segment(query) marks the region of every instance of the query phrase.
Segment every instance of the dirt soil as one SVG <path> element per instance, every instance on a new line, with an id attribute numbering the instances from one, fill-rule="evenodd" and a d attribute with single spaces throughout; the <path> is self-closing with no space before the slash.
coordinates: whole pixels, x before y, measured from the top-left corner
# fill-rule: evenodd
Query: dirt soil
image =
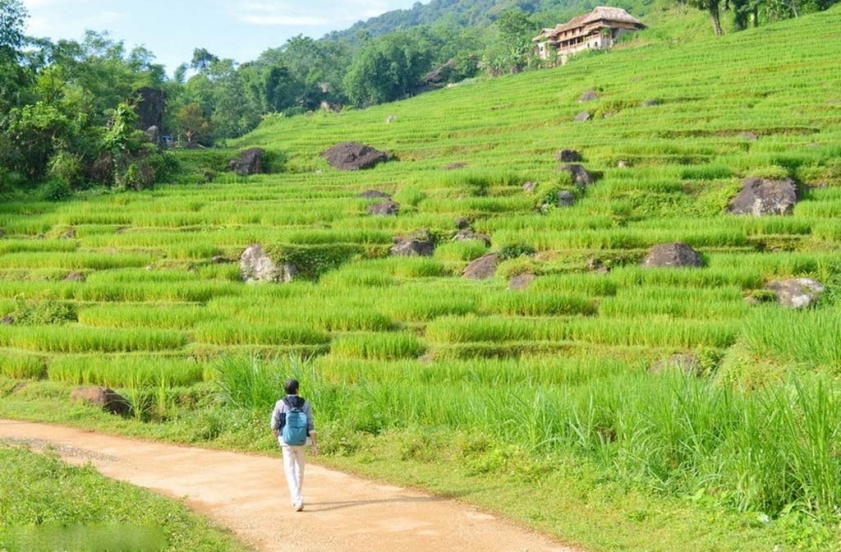
<path id="1" fill-rule="evenodd" d="M 211 450 L 117 437 L 64 427 L 0 419 L 0 439 L 29 443 L 35 448 L 50 445 L 67 461 L 76 464 L 90 463 L 104 475 L 183 500 L 192 508 L 231 530 L 262 552 L 340 552 L 353 551 L 376 552 L 582 552 L 578 549 L 560 544 L 547 537 L 453 500 L 438 498 L 413 490 L 380 484 L 308 463 L 304 488 L 306 506 L 304 512 L 295 512 L 291 506 L 284 478 L 280 453 L 275 457 Z"/>

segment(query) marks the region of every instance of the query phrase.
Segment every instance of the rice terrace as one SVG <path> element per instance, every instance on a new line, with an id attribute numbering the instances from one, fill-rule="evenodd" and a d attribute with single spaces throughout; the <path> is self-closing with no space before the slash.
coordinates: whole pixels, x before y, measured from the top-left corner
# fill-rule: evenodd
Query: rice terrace
<path id="1" fill-rule="evenodd" d="M 397 101 L 363 108 L 266 115 L 256 129 L 219 147 L 175 149 L 179 172 L 147 189 L 124 191 L 90 188 L 58 201 L 0 189 L 0 418 L 44 422 L 173 443 L 277 455 L 267 424 L 286 377 L 295 376 L 315 409 L 321 454 L 316 464 L 461 501 L 586 551 L 829 551 L 841 548 L 841 36 L 841 9 L 835 8 L 713 37 L 705 13 L 684 7 L 606 52 L 592 52 L 557 67 L 462 82 Z M 347 142 L 368 145 L 388 157 L 367 170 L 342 171 L 329 164 L 324 152 Z M 119 415 L 70 399 L 75 389 L 106 386 L 126 400 Z M 264 173 L 245 176 L 227 170 L 230 160 L 253 147 L 263 150 Z M 52 460 L 0 445 L 4 465 L 38 463 Z M 245 550 L 221 538 L 172 545 L 196 550 Z M 32 523 L 23 513 L 0 495 L 0 515 L 6 523 Z M 260 283 L 246 250 L 275 281 Z"/>

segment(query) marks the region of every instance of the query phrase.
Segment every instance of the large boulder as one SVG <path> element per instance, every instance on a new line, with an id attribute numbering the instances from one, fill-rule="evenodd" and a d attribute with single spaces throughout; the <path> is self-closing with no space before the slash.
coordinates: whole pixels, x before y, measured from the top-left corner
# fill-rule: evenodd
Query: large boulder
<path id="1" fill-rule="evenodd" d="M 242 280 L 246 283 L 284 283 L 292 281 L 297 273 L 295 266 L 287 263 L 288 264 L 277 265 L 264 251 L 260 244 L 251 244 L 242 254 L 240 258 L 240 273 Z"/>
<path id="2" fill-rule="evenodd" d="M 100 386 L 86 386 L 74 389 L 71 393 L 70 398 L 71 402 L 92 405 L 103 409 L 114 414 L 124 415 L 129 413 L 130 409 L 130 405 L 124 398 L 114 391 L 109 388 Z"/>
<path id="3" fill-rule="evenodd" d="M 388 200 L 383 202 L 370 205 L 367 212 L 371 215 L 380 216 L 396 216 L 399 212 L 400 205 L 392 201 Z"/>
<path id="4" fill-rule="evenodd" d="M 586 187 L 594 183 L 594 178 L 579 164 L 570 163 L 562 166 L 557 169 L 560 172 L 566 172 L 570 174 L 573 184 Z"/>
<path id="5" fill-rule="evenodd" d="M 233 171 L 242 176 L 247 176 L 257 174 L 262 174 L 263 170 L 263 159 L 266 152 L 260 148 L 251 148 L 241 152 L 237 157 L 229 162 L 229 170 Z"/>
<path id="6" fill-rule="evenodd" d="M 769 282 L 765 287 L 775 293 L 780 304 L 790 308 L 798 309 L 807 307 L 814 304 L 819 300 L 825 289 L 822 283 L 816 280 L 808 278 L 800 278 L 786 280 Z"/>
<path id="7" fill-rule="evenodd" d="M 662 244 L 653 247 L 643 262 L 643 267 L 704 267 L 704 261 L 696 251 L 686 244 L 681 242 L 674 243 Z"/>
<path id="8" fill-rule="evenodd" d="M 463 278 L 478 280 L 492 278 L 496 273 L 500 257 L 499 254 L 492 253 L 475 260 L 466 267 L 463 273 Z"/>
<path id="9" fill-rule="evenodd" d="M 387 153 L 377 150 L 369 146 L 354 142 L 345 142 L 337 145 L 326 151 L 323 156 L 333 168 L 345 171 L 361 170 L 371 168 L 382 162 L 392 159 Z"/>
<path id="10" fill-rule="evenodd" d="M 436 240 L 434 236 L 427 228 L 413 233 L 407 236 L 400 236 L 395 239 L 395 244 L 390 250 L 390 256 L 432 256 L 435 251 Z"/>
<path id="11" fill-rule="evenodd" d="M 731 200 L 728 206 L 728 212 L 736 214 L 759 216 L 772 215 L 784 215 L 791 214 L 797 201 L 797 187 L 793 180 L 789 179 L 781 180 L 770 180 L 758 178 L 748 178 L 743 181 L 743 186 L 739 194 Z"/>
<path id="12" fill-rule="evenodd" d="M 574 163 L 582 161 L 583 159 L 580 153 L 573 149 L 561 149 L 556 156 L 556 160 L 566 163 Z"/>

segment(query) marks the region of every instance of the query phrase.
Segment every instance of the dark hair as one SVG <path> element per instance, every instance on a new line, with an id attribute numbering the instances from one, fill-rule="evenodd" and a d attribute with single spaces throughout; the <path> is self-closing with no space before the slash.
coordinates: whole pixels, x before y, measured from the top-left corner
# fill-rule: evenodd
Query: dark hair
<path id="1" fill-rule="evenodd" d="M 299 386 L 299 382 L 295 379 L 290 379 L 285 382 L 285 390 L 287 394 L 294 395 L 298 393 Z"/>

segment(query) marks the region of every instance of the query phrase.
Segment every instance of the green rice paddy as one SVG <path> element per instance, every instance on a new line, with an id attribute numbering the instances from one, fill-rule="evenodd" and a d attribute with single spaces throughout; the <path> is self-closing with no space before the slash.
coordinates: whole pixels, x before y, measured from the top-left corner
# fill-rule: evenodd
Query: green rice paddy
<path id="1" fill-rule="evenodd" d="M 565 67 L 473 82 L 374 108 L 268 120 L 238 144 L 280 152 L 289 160 L 284 173 L 165 186 L 140 193 L 89 194 L 59 204 L 12 200 L 0 204 L 0 318 L 14 314 L 21 300 L 33 306 L 55 303 L 71 305 L 77 317 L 60 324 L 0 325 L 0 374 L 13 378 L 42 377 L 75 384 L 97 383 L 122 388 L 184 386 L 216 381 L 221 375 L 211 367 L 236 359 L 312 358 L 301 376 L 324 421 L 371 435 L 406 426 L 485 430 L 501 443 L 513 439 L 536 455 L 563 450 L 606 463 L 637 484 L 682 496 L 710 492 L 729 508 L 780 514 L 795 509 L 830 518 L 839 504 L 838 388 L 833 384 L 778 386 L 789 377 L 838 376 L 841 368 L 839 287 L 841 274 L 841 65 L 836 54 L 841 9 L 713 39 L 667 46 L 646 43 L 576 60 Z M 284 284 L 248 285 L 239 280 L 238 256 L 253 242 L 269 247 L 343 247 L 353 255 L 316 278 Z M 745 177 L 794 178 L 800 200 L 792 215 L 761 218 L 728 215 L 725 208 Z M 769 281 L 789 277 L 815 277 L 828 288 L 819 306 L 800 313 L 760 300 Z M 397 159 L 369 171 L 344 173 L 329 168 L 320 153 L 348 139 L 391 152 Z M 653 245 L 685 241 L 704 257 L 704 269 L 643 268 L 639 264 Z M 426 228 L 440 237 L 435 256 L 427 258 L 388 257 L 392 238 Z M 504 259 L 490 280 L 468 280 L 460 276 L 469 262 L 489 252 L 529 247 L 535 254 Z M 574 187 L 554 156 L 564 147 L 578 150 L 597 182 L 585 188 Z M 402 206 L 397 217 L 368 215 L 363 190 L 387 191 Z M 653 374 L 676 355 L 696 358 L 700 378 Z M 450 241 L 462 216 L 492 241 Z M 540 208 L 561 189 L 575 193 L 574 206 Z M 537 277 L 526 290 L 507 289 L 512 276 L 529 273 Z M 600 99 L 579 104 L 581 94 L 592 88 Z M 528 429 L 513 437 L 504 429 L 514 424 Z M 584 109 L 594 115 L 587 123 L 573 120 Z M 522 189 L 528 181 L 538 183 L 534 194 Z"/>

